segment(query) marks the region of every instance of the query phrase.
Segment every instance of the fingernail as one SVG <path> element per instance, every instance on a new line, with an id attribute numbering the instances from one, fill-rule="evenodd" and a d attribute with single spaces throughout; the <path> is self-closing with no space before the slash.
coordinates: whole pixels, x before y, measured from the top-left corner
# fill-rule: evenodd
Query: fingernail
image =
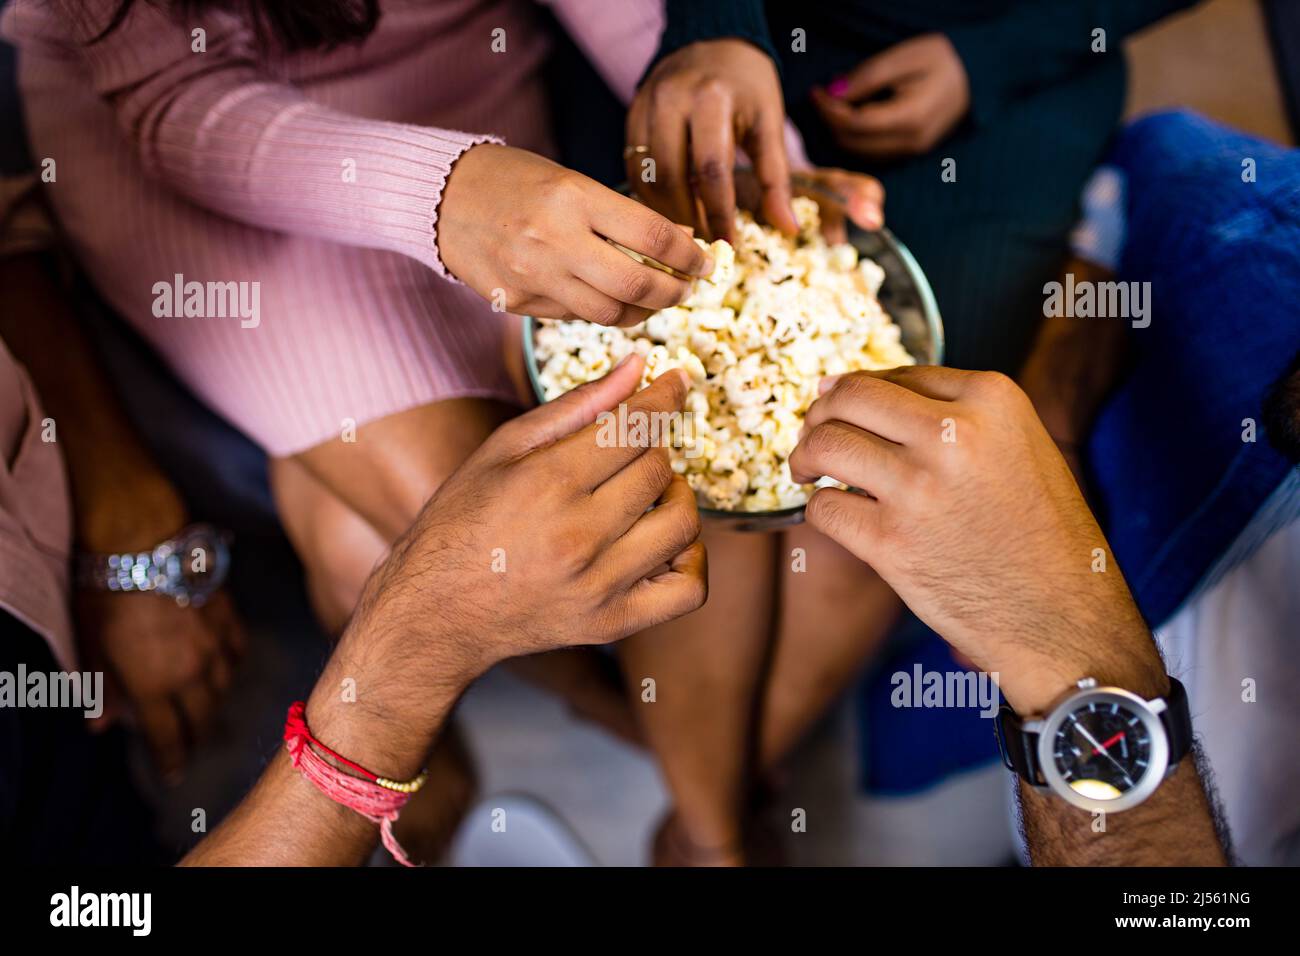
<path id="1" fill-rule="evenodd" d="M 843 376 L 838 374 L 823 377 L 819 382 L 818 389 L 819 395 L 824 394 L 833 387 L 838 380 Z"/>
<path id="2" fill-rule="evenodd" d="M 619 370 L 630 362 L 635 353 L 630 353 L 625 356 L 616 363 L 611 370 L 611 372 Z"/>
<path id="3" fill-rule="evenodd" d="M 844 78 L 840 77 L 835 79 L 828 84 L 827 90 L 832 97 L 839 98 L 843 98 L 848 91 L 848 81 Z"/>
<path id="4" fill-rule="evenodd" d="M 711 256 L 706 255 L 701 266 L 699 271 L 697 273 L 698 276 L 706 278 L 711 275 L 714 270 L 714 261 Z"/>

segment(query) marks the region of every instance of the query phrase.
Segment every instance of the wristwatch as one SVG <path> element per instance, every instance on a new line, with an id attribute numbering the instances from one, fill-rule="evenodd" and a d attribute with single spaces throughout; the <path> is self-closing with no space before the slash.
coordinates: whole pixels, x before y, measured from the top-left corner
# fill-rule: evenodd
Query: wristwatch
<path id="1" fill-rule="evenodd" d="M 1072 805 L 1091 811 L 1117 812 L 1134 807 L 1148 798 L 1190 750 L 1193 732 L 1184 685 L 1171 677 L 1169 695 L 1149 700 L 1122 688 L 1101 686 L 1092 678 L 1083 679 L 1056 701 L 1043 718 L 1023 719 L 1004 703 L 994 726 L 1005 765 L 1036 788 L 1052 791 Z"/>
<path id="2" fill-rule="evenodd" d="M 119 592 L 153 592 L 173 598 L 178 605 L 199 607 L 224 583 L 230 566 L 229 534 L 207 524 L 193 524 L 148 551 L 123 553 L 78 555 L 78 582 L 82 587 Z"/>

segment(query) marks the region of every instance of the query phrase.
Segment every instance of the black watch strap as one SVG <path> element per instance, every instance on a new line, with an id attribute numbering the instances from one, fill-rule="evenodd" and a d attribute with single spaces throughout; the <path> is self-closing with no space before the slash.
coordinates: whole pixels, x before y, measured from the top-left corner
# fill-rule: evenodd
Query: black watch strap
<path id="1" fill-rule="evenodd" d="M 1167 706 L 1165 711 L 1160 714 L 1160 719 L 1166 730 L 1170 749 L 1169 764 L 1172 767 L 1180 761 L 1192 750 L 1193 736 L 1188 697 L 1184 687 L 1178 680 L 1169 677 L 1171 688 L 1169 694 L 1164 698 Z"/>
<path id="2" fill-rule="evenodd" d="M 995 722 L 995 733 L 1004 765 L 1034 786 L 1044 786 L 1037 756 L 1038 733 L 1024 730 L 1022 720 L 1009 705 L 1003 703 Z M 1163 698 L 1167 706 L 1159 715 L 1167 736 L 1169 748 L 1169 766 L 1173 767 L 1187 755 L 1192 745 L 1192 731 L 1188 699 L 1184 686 L 1175 678 L 1169 676 L 1170 692 Z"/>
<path id="3" fill-rule="evenodd" d="M 1037 758 L 1038 733 L 1024 731 L 1021 719 L 1008 704 L 1002 703 L 995 724 L 995 734 L 1003 763 L 1010 770 L 1034 786 L 1044 786 Z"/>

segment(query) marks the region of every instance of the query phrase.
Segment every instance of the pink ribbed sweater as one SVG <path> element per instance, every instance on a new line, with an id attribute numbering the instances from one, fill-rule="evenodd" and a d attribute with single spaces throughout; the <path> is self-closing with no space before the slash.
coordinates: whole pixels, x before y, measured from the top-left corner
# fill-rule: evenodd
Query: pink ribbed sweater
<path id="1" fill-rule="evenodd" d="M 117 0 L 14 0 L 4 16 L 3 31 L 20 49 L 20 81 L 34 153 L 54 174 L 46 187 L 68 237 L 103 296 L 145 336 L 198 395 L 275 455 L 289 454 L 338 436 L 343 428 L 431 401 L 464 396 L 514 398 L 503 362 L 509 324 L 470 290 L 444 277 L 436 246 L 437 207 L 448 173 L 462 151 L 489 138 L 548 153 L 548 108 L 538 75 L 549 46 L 536 9 L 525 0 L 385 0 L 377 31 L 358 47 L 259 59 L 247 26 L 224 14 L 185 24 L 141 0 L 123 25 L 98 44 L 85 43 L 106 21 Z M 649 61 L 663 23 L 657 0 L 559 0 L 555 12 L 624 97 Z M 174 283 L 257 283 L 258 321 L 161 313 L 159 289 Z"/>

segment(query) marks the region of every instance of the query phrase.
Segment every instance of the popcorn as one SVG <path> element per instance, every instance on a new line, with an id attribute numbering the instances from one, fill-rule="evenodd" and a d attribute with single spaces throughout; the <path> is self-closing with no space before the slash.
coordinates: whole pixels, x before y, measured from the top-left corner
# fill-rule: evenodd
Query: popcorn
<path id="1" fill-rule="evenodd" d="M 734 246 L 720 240 L 707 247 L 716 265 L 710 277 L 695 280 L 686 302 L 650 315 L 642 324 L 624 329 L 608 328 L 581 321 L 540 321 L 536 332 L 535 350 L 546 401 L 601 375 L 634 351 L 646 357 L 643 386 L 674 368 L 683 368 L 691 379 L 685 409 L 692 419 L 692 448 L 672 450 L 673 469 L 688 479 L 701 506 L 726 511 L 762 512 L 804 505 L 814 486 L 796 484 L 787 463 L 822 376 L 915 364 L 901 344 L 901 332 L 877 302 L 885 271 L 847 244 L 829 245 L 822 236 L 816 202 L 796 197 L 794 207 L 801 231 L 794 240 L 759 224 L 746 212 L 737 213 Z"/>

